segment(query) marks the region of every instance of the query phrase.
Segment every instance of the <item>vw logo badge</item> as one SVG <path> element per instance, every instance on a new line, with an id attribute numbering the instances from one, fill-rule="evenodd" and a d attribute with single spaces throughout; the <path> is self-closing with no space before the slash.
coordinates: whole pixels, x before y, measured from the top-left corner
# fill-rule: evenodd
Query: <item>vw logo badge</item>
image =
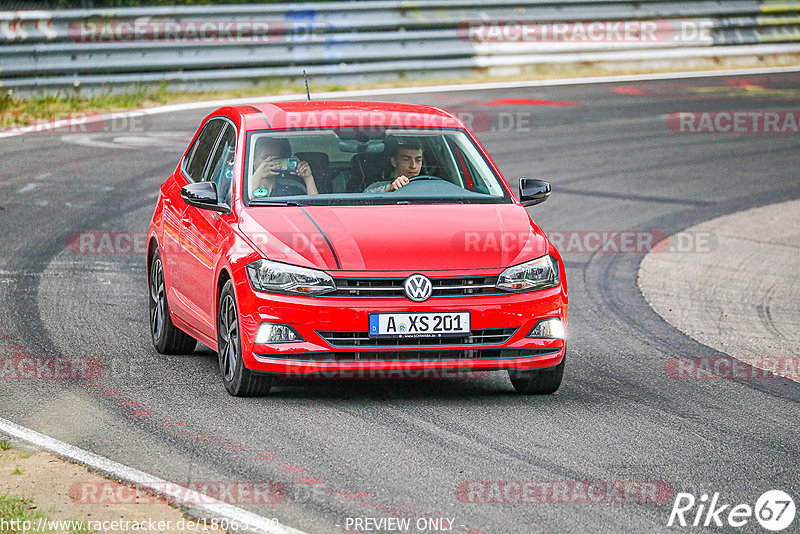
<path id="1" fill-rule="evenodd" d="M 431 281 L 425 276 L 421 274 L 414 274 L 406 279 L 403 286 L 406 296 L 413 301 L 420 302 L 427 300 L 431 296 L 433 287 Z"/>

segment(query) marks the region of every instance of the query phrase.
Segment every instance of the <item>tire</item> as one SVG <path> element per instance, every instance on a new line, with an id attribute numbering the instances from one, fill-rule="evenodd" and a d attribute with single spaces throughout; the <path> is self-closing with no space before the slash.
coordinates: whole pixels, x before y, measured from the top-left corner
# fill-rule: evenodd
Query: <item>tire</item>
<path id="1" fill-rule="evenodd" d="M 228 280 L 224 286 L 220 294 L 217 318 L 218 360 L 223 383 L 229 394 L 239 397 L 246 397 L 264 395 L 268 393 L 274 381 L 271 375 L 250 372 L 244 365 L 241 352 L 241 341 L 238 316 L 238 310 L 232 282 Z"/>
<path id="2" fill-rule="evenodd" d="M 551 394 L 558 390 L 562 381 L 566 359 L 566 349 L 561 363 L 554 367 L 543 370 L 522 371 L 516 370 L 508 370 L 509 377 L 516 392 L 520 394 L 533 395 L 542 395 Z"/>
<path id="3" fill-rule="evenodd" d="M 175 327 L 171 320 L 165 285 L 162 262 L 158 251 L 156 251 L 151 261 L 148 275 L 150 328 L 152 341 L 155 348 L 159 353 L 167 355 L 172 354 L 185 354 L 193 352 L 196 346 L 196 340 L 184 332 Z"/>

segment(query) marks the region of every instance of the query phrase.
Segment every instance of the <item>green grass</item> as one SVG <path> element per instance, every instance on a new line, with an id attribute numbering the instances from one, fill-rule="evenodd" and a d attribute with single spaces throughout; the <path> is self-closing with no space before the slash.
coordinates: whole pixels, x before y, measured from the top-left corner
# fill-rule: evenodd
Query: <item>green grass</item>
<path id="1" fill-rule="evenodd" d="M 7 521 L 16 520 L 34 520 L 44 517 L 44 514 L 36 510 L 31 499 L 27 499 L 7 494 L 0 494 L 0 518 Z M 3 533 L 12 531 L 0 530 Z"/>
<path id="2" fill-rule="evenodd" d="M 94 0 L 90 3 L 90 7 L 101 8 L 156 6 L 178 6 L 230 4 L 266 4 L 284 2 L 286 0 Z M 81 2 L 77 0 L 54 0 L 55 7 L 60 9 L 71 8 L 81 8 L 86 7 L 85 2 Z M 315 1 L 336 1 L 334 0 L 312 0 Z"/>
<path id="3" fill-rule="evenodd" d="M 8 92 L 0 98 L 0 115 L 22 118 L 26 116 L 30 118 L 44 118 L 49 114 L 57 112 L 112 109 L 122 109 L 136 107 L 152 103 L 161 103 L 169 100 L 166 83 L 162 83 L 159 87 L 138 87 L 129 92 L 116 94 L 106 93 L 91 97 L 81 95 L 79 92 L 70 90 L 44 94 L 37 94 L 24 98 Z"/>
<path id="4" fill-rule="evenodd" d="M 23 474 L 24 471 L 18 466 L 15 466 L 14 470 L 11 473 L 11 475 L 18 475 Z"/>
<path id="5" fill-rule="evenodd" d="M 65 90 L 54 93 L 45 93 L 22 97 L 11 92 L 0 95 L 0 129 L 11 128 L 54 119 L 58 114 L 94 111 L 114 111 L 183 102 L 222 98 L 256 97 L 266 95 L 302 93 L 304 89 L 304 84 L 277 78 L 265 78 L 260 83 L 244 88 L 221 91 L 187 91 L 179 92 L 169 91 L 169 83 L 163 82 L 158 86 L 136 86 L 123 93 L 106 92 L 93 96 L 82 95 L 78 90 Z M 337 84 L 317 84 L 312 88 L 316 92 L 341 90 L 347 87 Z"/>
<path id="6" fill-rule="evenodd" d="M 16 450 L 16 455 L 23 459 L 28 458 L 37 452 L 35 450 L 27 449 L 21 450 Z M 9 440 L 2 440 L 0 443 L 0 451 L 8 451 L 13 450 L 13 446 Z"/>
<path id="7" fill-rule="evenodd" d="M 12 522 L 29 521 L 35 526 L 40 519 L 49 519 L 46 514 L 37 509 L 32 499 L 17 496 L 6 493 L 7 494 L 0 494 L 0 519 L 5 520 L 8 525 Z M 71 530 L 71 534 L 89 534 L 89 531 L 85 524 L 81 522 L 73 521 L 74 524 L 78 523 L 78 527 Z M 0 534 L 23 534 L 22 528 L 4 528 L 0 527 Z M 50 530 L 44 529 L 37 532 L 48 533 L 54 533 Z"/>
<path id="8" fill-rule="evenodd" d="M 0 518 L 9 523 L 12 521 L 30 521 L 35 522 L 42 518 L 47 517 L 41 512 L 36 509 L 32 500 L 7 494 L 0 494 Z M 22 529 L 10 528 L 0 528 L 0 534 L 4 534 L 22 532 Z"/>

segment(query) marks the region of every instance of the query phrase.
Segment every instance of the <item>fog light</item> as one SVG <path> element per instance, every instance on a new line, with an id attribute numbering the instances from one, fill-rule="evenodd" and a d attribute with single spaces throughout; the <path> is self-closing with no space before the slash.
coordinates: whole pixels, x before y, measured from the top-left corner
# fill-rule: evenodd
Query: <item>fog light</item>
<path id="1" fill-rule="evenodd" d="M 562 322 L 559 318 L 551 318 L 540 320 L 526 337 L 531 338 L 565 339 L 566 334 L 564 326 Z"/>
<path id="2" fill-rule="evenodd" d="M 304 340 L 291 326 L 286 325 L 267 323 L 262 323 L 259 327 L 255 341 L 256 344 L 282 343 L 289 342 L 297 342 Z"/>

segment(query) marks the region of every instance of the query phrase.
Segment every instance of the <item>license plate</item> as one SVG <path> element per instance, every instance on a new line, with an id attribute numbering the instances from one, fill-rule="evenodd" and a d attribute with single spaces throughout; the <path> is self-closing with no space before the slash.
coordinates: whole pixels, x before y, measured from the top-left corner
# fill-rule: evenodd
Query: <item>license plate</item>
<path id="1" fill-rule="evenodd" d="M 385 313 L 369 315 L 369 337 L 425 337 L 466 336 L 470 334 L 470 312 L 428 312 L 426 313 Z"/>

